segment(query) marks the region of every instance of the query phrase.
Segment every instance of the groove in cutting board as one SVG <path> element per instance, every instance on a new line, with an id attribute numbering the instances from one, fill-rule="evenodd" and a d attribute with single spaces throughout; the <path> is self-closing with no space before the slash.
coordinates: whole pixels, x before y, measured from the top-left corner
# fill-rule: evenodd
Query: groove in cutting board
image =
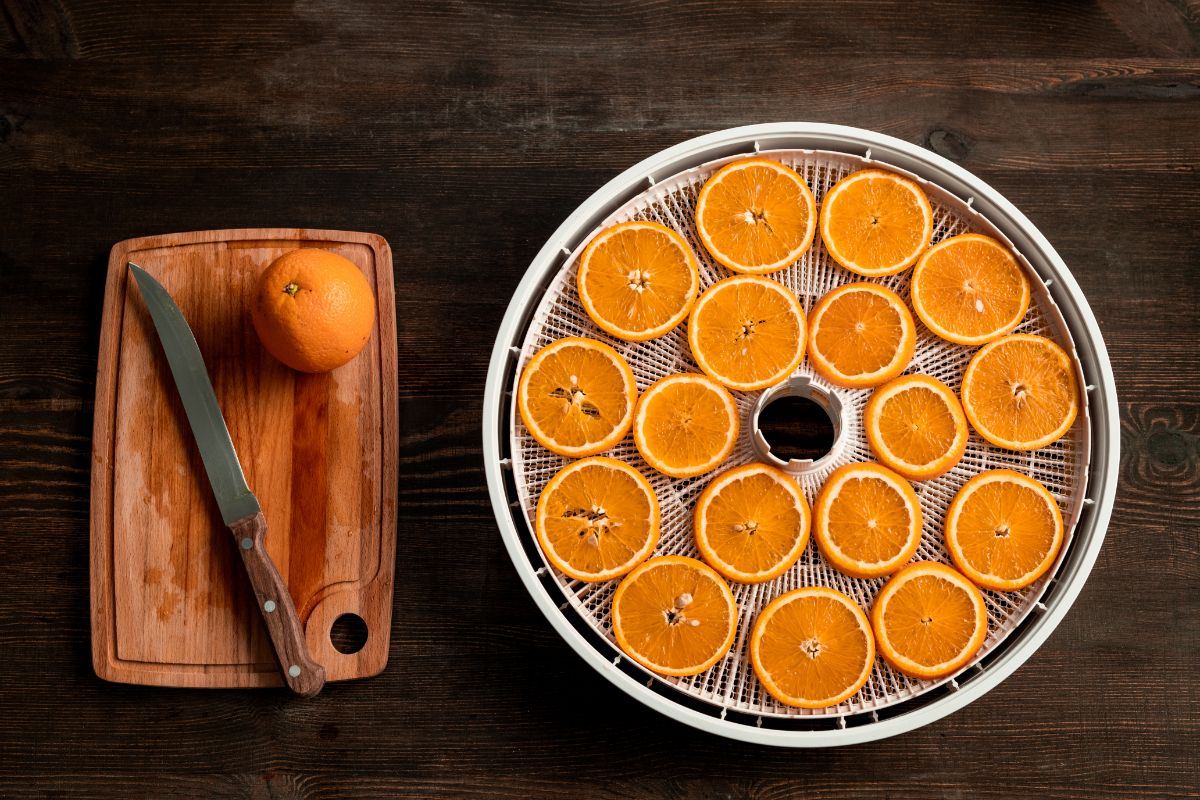
<path id="1" fill-rule="evenodd" d="M 92 479 L 91 546 L 93 662 L 98 676 L 112 681 L 177 686 L 281 686 L 266 633 L 228 531 L 221 520 L 157 336 L 125 263 L 133 260 L 161 281 L 181 308 L 195 334 L 252 491 L 258 496 L 268 523 L 267 548 L 288 585 L 305 627 L 310 650 L 332 681 L 365 677 L 383 670 L 388 653 L 394 568 L 398 433 L 396 340 L 391 252 L 385 240 L 372 234 L 296 229 L 245 229 L 184 233 L 130 240 L 115 245 L 110 257 L 98 369 Z M 286 368 L 261 348 L 249 319 L 250 296 L 260 271 L 283 252 L 311 245 L 345 255 L 365 273 L 377 296 L 376 329 L 362 354 L 332 373 L 309 375 Z M 367 623 L 367 643 L 355 654 L 340 654 L 329 639 L 333 623 L 344 613 L 355 613 Z"/>

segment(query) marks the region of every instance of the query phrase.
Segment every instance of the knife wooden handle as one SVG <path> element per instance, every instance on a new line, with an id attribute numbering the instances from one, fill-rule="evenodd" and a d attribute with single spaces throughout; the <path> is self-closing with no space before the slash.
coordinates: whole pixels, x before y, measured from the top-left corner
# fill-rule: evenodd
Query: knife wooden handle
<path id="1" fill-rule="evenodd" d="M 262 511 L 238 520 L 228 526 L 233 533 L 279 662 L 284 681 L 291 690 L 300 696 L 311 697 L 319 693 L 325 682 L 325 669 L 310 657 L 302 625 L 289 591 L 267 551 L 264 543 L 267 525 Z"/>

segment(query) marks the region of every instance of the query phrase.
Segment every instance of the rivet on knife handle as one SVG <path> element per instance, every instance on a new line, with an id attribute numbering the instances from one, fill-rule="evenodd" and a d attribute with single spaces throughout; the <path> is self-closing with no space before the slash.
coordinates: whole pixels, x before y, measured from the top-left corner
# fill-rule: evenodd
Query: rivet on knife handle
<path id="1" fill-rule="evenodd" d="M 310 658 L 302 625 L 290 594 L 269 554 L 265 550 L 266 521 L 261 511 L 233 522 L 228 526 L 234 535 L 275 651 L 280 661 L 284 679 L 290 689 L 303 697 L 312 697 L 320 691 L 325 681 L 325 669 Z"/>

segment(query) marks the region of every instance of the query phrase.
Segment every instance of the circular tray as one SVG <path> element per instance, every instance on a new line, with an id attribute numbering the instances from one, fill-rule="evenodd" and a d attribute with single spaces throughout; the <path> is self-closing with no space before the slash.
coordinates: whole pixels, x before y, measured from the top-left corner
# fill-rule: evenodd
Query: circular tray
<path id="1" fill-rule="evenodd" d="M 1095 328 L 1078 331 L 1067 321 L 1088 309 L 1076 289 L 1064 315 L 1054 295 L 1054 279 L 1039 263 L 1040 249 L 1031 249 L 1004 227 L 1005 214 L 981 213 L 978 195 L 960 196 L 945 162 L 912 146 L 855 129 L 796 125 L 788 129 L 824 129 L 833 140 L 818 147 L 797 147 L 793 136 L 782 148 L 762 139 L 779 135 L 771 125 L 724 133 L 734 148 L 701 147 L 673 173 L 647 168 L 641 188 L 616 179 L 588 202 L 611 200 L 605 213 L 595 214 L 552 243 L 558 255 L 542 253 L 529 271 L 543 278 L 536 291 L 517 291 L 494 355 L 485 407 L 485 445 L 494 431 L 504 491 L 491 493 L 514 561 L 554 603 L 551 620 L 568 625 L 582 640 L 571 644 L 603 659 L 602 671 L 628 691 L 630 680 L 665 702 L 668 714 L 733 737 L 796 745 L 816 745 L 884 736 L 940 716 L 931 709 L 967 703 L 965 689 L 997 674 L 999 657 L 1029 639 L 1030 622 L 1047 617 L 1050 587 L 1061 580 L 1062 567 L 1089 549 L 1080 547 L 1080 521 L 1092 504 L 1089 495 L 1090 458 L 1097 443 L 1092 421 L 1096 381 L 1090 379 L 1086 356 L 1105 356 Z M 990 634 L 976 659 L 963 670 L 940 681 L 920 681 L 903 676 L 878 659 L 867 685 L 851 699 L 829 709 L 805 710 L 782 706 L 761 688 L 746 658 L 746 637 L 757 613 L 767 601 L 796 586 L 826 585 L 848 593 L 866 610 L 883 581 L 851 579 L 827 565 L 813 542 L 793 569 L 765 585 L 732 585 L 739 608 L 739 634 L 728 656 L 711 669 L 691 678 L 662 678 L 621 656 L 612 639 L 608 609 L 617 581 L 594 584 L 573 581 L 547 565 L 530 532 L 538 494 L 550 477 L 568 461 L 537 445 L 514 412 L 511 397 L 520 368 L 539 348 L 563 336 L 587 335 L 611 343 L 630 362 L 641 390 L 665 374 L 698 370 L 689 353 L 684 326 L 652 342 L 626 343 L 601 332 L 582 311 L 574 286 L 576 259 L 593 234 L 608 225 L 629 219 L 654 219 L 682 233 L 701 261 L 701 289 L 731 273 L 711 261 L 696 237 L 692 220 L 695 197 L 706 179 L 725 162 L 755 152 L 792 166 L 805 178 L 819 201 L 834 182 L 857 169 L 879 165 L 922 182 L 934 206 L 934 240 L 972 230 L 1008 242 L 1029 274 L 1034 288 L 1030 312 L 1017 330 L 1048 335 L 1076 355 L 1083 398 L 1079 419 L 1065 438 L 1042 450 L 1022 454 L 993 447 L 973 434 L 962 462 L 946 476 L 914 484 L 926 518 L 919 557 L 947 562 L 941 534 L 944 513 L 957 490 L 970 477 L 985 469 L 1008 467 L 1033 476 L 1049 488 L 1063 508 L 1068 536 L 1055 570 L 1028 589 L 1014 593 L 986 592 Z M 643 463 L 628 438 L 610 453 L 632 464 L 652 481 L 662 506 L 662 536 L 657 552 L 698 556 L 691 533 L 691 508 L 711 476 L 680 480 L 666 478 Z M 862 408 L 871 391 L 833 388 L 803 363 L 797 372 L 836 396 L 843 409 L 844 445 L 822 468 L 797 477 L 810 502 L 830 471 L 844 463 L 873 460 L 861 429 Z M 827 257 L 819 241 L 797 263 L 771 276 L 797 293 L 807 313 L 830 288 L 862 279 L 840 268 Z M 946 343 L 919 326 L 916 352 L 907 372 L 934 375 L 957 391 L 964 367 L 975 349 Z M 744 425 L 739 443 L 723 468 L 755 460 L 749 416 L 761 392 L 735 392 Z M 910 271 L 880 281 L 906 296 Z M 915 164 L 884 156 L 898 144 L 917 157 Z M 505 396 L 492 417 L 491 394 L 501 380 Z M 844 131 L 876 143 L 863 149 L 839 134 Z M 1103 530 L 1092 524 L 1087 537 L 1097 547 Z M 1115 448 L 1115 439 L 1102 437 L 1106 459 Z M 659 154 L 658 161 L 692 143 Z M 505 374 L 497 381 L 497 355 Z"/>

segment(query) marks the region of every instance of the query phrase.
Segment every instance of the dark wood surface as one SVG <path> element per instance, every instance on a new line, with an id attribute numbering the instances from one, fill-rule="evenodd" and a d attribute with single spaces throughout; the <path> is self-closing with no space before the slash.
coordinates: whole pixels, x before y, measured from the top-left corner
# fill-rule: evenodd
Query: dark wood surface
<path id="1" fill-rule="evenodd" d="M 128 4 L 104 0 L 2 0 L 0 39 L 0 796 L 7 797 L 815 797 L 1186 797 L 1200 792 L 1200 579 L 1200 356 L 1200 174 L 1200 5 L 1186 0 L 739 3 L 396 3 L 371 0 Z M 790 118 L 863 125 L 928 147 L 983 177 L 1031 217 L 1068 262 L 1098 316 L 1116 372 L 1123 430 L 1120 492 L 1105 547 L 1077 604 L 1043 648 L 998 689 L 949 718 L 899 738 L 829 752 L 771 750 L 717 739 L 653 714 L 599 678 L 557 637 L 523 589 L 501 545 L 483 483 L 479 419 L 488 354 L 510 294 L 537 249 L 567 214 L 599 185 L 633 162 L 690 136 L 738 124 Z M 384 674 L 298 701 L 282 691 L 167 690 L 102 683 L 91 671 L 88 626 L 88 485 L 97 337 L 107 251 L 116 240 L 153 233 L 242 226 L 300 226 L 375 231 L 389 239 L 395 254 L 402 421 L 398 562 L 390 662 Z"/>

